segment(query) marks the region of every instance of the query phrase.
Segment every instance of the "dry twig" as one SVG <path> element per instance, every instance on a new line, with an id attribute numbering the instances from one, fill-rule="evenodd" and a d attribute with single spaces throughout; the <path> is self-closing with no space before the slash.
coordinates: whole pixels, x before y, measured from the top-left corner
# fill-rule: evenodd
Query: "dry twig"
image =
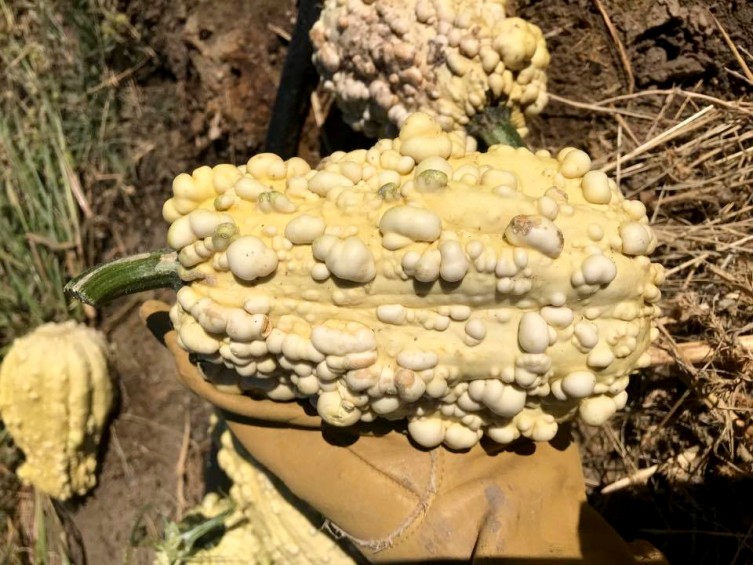
<path id="1" fill-rule="evenodd" d="M 716 24 L 722 34 L 725 41 L 729 47 L 738 63 L 742 69 L 749 83 L 753 83 L 753 73 L 741 55 L 737 47 L 730 37 L 726 30 L 710 10 L 708 13 Z"/>
<path id="2" fill-rule="evenodd" d="M 175 470 L 177 480 L 176 483 L 176 520 L 179 521 L 182 519 L 187 503 L 185 496 L 186 466 L 191 440 L 191 432 L 190 411 L 187 409 L 184 414 L 184 423 L 181 447 Z"/>
<path id="3" fill-rule="evenodd" d="M 601 15 L 618 52 L 620 60 L 627 77 L 628 87 L 628 93 L 634 92 L 635 81 L 631 63 L 628 55 L 623 43 L 620 38 L 616 28 L 613 23 L 601 0 L 593 0 Z"/>
<path id="4" fill-rule="evenodd" d="M 655 464 L 649 467 L 640 469 L 630 475 L 617 480 L 602 488 L 600 494 L 608 494 L 633 486 L 646 483 L 663 465 Z M 694 447 L 667 461 L 663 466 L 675 466 L 684 472 L 690 472 L 691 468 L 697 457 L 699 449 Z"/>

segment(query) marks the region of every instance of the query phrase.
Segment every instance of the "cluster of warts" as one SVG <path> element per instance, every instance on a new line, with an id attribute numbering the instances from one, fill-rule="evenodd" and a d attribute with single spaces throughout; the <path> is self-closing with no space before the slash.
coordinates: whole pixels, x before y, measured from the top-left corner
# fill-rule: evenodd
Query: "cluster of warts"
<path id="1" fill-rule="evenodd" d="M 506 17 L 505 1 L 430 0 L 325 0 L 320 20 L 312 27 L 311 36 L 315 49 L 314 59 L 326 89 L 334 92 L 345 119 L 351 126 L 371 137 L 391 137 L 410 113 L 419 110 L 431 114 L 445 131 L 465 128 L 471 118 L 489 106 L 503 105 L 510 109 L 512 122 L 522 135 L 526 134 L 525 115 L 539 113 L 547 102 L 545 73 L 550 58 L 540 28 L 519 18 Z"/>
<path id="2" fill-rule="evenodd" d="M 236 556 L 244 563 L 250 555 L 265 555 L 267 563 L 285 563 L 292 565 L 328 564 L 333 565 L 351 565 L 355 562 L 346 554 L 328 533 L 316 525 L 291 502 L 290 498 L 258 463 L 242 448 L 238 447 L 230 431 L 226 430 L 220 435 L 220 447 L 217 458 L 221 468 L 232 482 L 229 497 L 237 506 L 237 511 L 242 517 L 237 527 L 230 530 L 239 541 Z M 206 502 L 212 503 L 215 499 L 210 498 Z M 223 556 L 218 554 L 220 563 Z"/>
<path id="3" fill-rule="evenodd" d="M 472 447 L 484 434 L 502 444 L 523 436 L 546 442 L 556 434 L 558 422 L 577 416 L 588 424 L 599 425 L 625 405 L 629 372 L 650 362 L 646 350 L 653 337 L 663 271 L 647 257 L 657 244 L 641 202 L 626 200 L 603 172 L 593 171 L 587 154 L 569 147 L 556 154 L 494 145 L 487 153 L 476 152 L 473 140 L 459 132 L 447 133 L 427 114 L 413 114 L 395 139 L 380 139 L 371 149 L 334 153 L 313 170 L 299 157 L 284 161 L 271 153 L 254 156 L 245 166 L 217 165 L 178 176 L 162 213 L 170 224 L 168 243 L 177 250 L 184 282 L 170 315 L 185 348 L 201 357 L 206 378 L 227 391 L 280 400 L 309 399 L 325 422 L 341 427 L 377 419 L 408 420 L 408 433 L 422 446 Z"/>

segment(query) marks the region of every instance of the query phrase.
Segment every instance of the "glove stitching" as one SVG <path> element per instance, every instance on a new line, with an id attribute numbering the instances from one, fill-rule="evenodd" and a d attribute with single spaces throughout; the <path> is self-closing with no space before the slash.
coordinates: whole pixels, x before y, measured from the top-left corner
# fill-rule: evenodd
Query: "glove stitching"
<path id="1" fill-rule="evenodd" d="M 411 531 L 407 533 L 397 542 L 393 542 L 391 548 L 406 542 L 415 534 L 420 531 L 420 527 L 423 522 L 436 494 L 438 493 L 441 484 L 443 484 L 446 458 L 445 453 L 442 449 L 435 449 L 430 453 L 437 456 L 432 459 L 431 472 L 434 484 L 430 483 L 426 493 L 426 502 L 424 506 L 424 515 L 417 521 L 409 526 Z M 429 490 L 433 488 L 433 491 Z"/>
<path id="2" fill-rule="evenodd" d="M 431 450 L 430 455 L 430 470 L 427 488 L 421 496 L 415 508 L 402 523 L 389 534 L 379 539 L 364 539 L 351 535 L 328 519 L 325 520 L 324 528 L 337 538 L 346 538 L 357 546 L 377 553 L 394 546 L 396 539 L 400 537 L 421 519 L 430 506 L 441 482 L 441 469 L 438 450 Z M 404 489 L 409 490 L 390 476 L 378 471 Z M 407 536 L 401 541 L 405 541 L 410 536 Z"/>

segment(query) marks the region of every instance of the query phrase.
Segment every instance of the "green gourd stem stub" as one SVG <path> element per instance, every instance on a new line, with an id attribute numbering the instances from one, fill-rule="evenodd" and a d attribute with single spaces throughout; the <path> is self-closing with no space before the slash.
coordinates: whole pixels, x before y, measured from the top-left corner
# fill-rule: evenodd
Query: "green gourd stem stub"
<path id="1" fill-rule="evenodd" d="M 161 288 L 179 288 L 183 283 L 179 275 L 179 264 L 176 252 L 169 250 L 160 250 L 126 257 L 92 267 L 71 280 L 65 287 L 66 294 L 86 304 L 99 307 L 117 298 L 134 293 Z"/>
<path id="2" fill-rule="evenodd" d="M 501 106 L 488 107 L 484 112 L 475 115 L 467 126 L 467 131 L 488 147 L 495 145 L 507 145 L 515 148 L 527 146 L 515 127 L 510 121 L 510 111 L 507 107 Z"/>

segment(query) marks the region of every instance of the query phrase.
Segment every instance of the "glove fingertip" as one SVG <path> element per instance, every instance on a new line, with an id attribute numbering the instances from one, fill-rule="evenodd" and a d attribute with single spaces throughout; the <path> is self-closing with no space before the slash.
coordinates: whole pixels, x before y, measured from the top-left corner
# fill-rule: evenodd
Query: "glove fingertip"
<path id="1" fill-rule="evenodd" d="M 170 306 L 162 300 L 150 299 L 142 303 L 139 309 L 139 315 L 143 323 L 146 323 L 150 315 L 162 312 L 169 312 Z"/>
<path id="2" fill-rule="evenodd" d="M 166 345 L 166 335 L 174 331 L 169 316 L 169 305 L 164 302 L 157 300 L 148 300 L 139 308 L 139 315 L 142 321 L 157 340 L 164 345 Z"/>

